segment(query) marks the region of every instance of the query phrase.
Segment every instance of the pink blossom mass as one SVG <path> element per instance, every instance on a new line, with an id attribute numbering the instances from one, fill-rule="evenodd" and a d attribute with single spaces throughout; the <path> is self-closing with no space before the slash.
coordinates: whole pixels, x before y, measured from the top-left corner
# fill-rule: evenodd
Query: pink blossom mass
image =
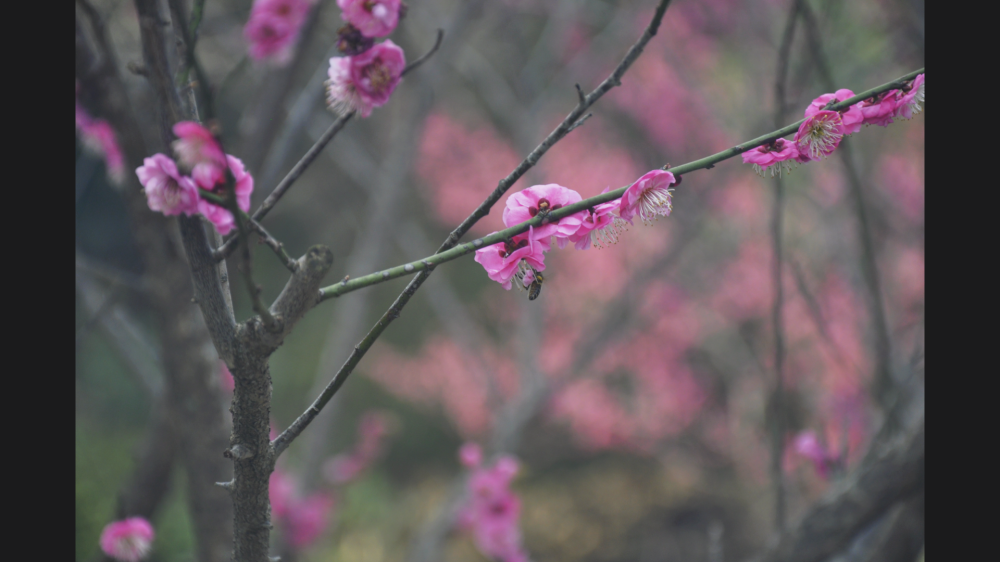
<path id="1" fill-rule="evenodd" d="M 523 548 L 519 522 L 521 505 L 520 500 L 509 488 L 511 481 L 517 472 L 518 466 L 516 459 L 504 455 L 491 467 L 475 468 L 468 482 L 466 501 L 459 513 L 456 522 L 457 526 L 471 532 L 476 546 L 484 555 L 503 562 L 514 562 L 527 560 L 527 555 Z"/>
<path id="2" fill-rule="evenodd" d="M 183 213 L 189 216 L 198 212 L 198 204 L 199 198 L 197 188 L 191 179 L 185 176 L 181 176 L 174 161 L 165 155 L 159 153 L 144 159 L 144 165 L 136 169 L 136 173 L 147 197 L 147 204 L 151 210 L 161 212 L 165 215 L 178 215 Z"/>
<path id="3" fill-rule="evenodd" d="M 257 61 L 267 61 L 280 66 L 289 62 L 300 31 L 312 4 L 311 0 L 257 0 L 252 7 L 248 21 L 244 29 L 244 37 L 248 44 L 250 57 Z"/>
<path id="4" fill-rule="evenodd" d="M 894 122 L 893 118 L 896 112 L 897 104 L 897 95 L 900 90 L 890 90 L 860 103 L 862 113 L 864 118 L 863 124 L 873 124 L 886 127 Z"/>
<path id="5" fill-rule="evenodd" d="M 531 226 L 529 232 L 513 237 L 510 241 L 497 243 L 477 250 L 475 254 L 474 260 L 482 265 L 487 271 L 489 278 L 500 283 L 506 290 L 510 290 L 512 280 L 526 269 L 522 262 L 538 271 L 543 271 L 545 267 L 544 260 L 544 252 L 549 250 L 549 244 L 544 240 L 537 239 Z"/>
<path id="6" fill-rule="evenodd" d="M 393 32 L 398 24 L 401 0 L 337 0 L 338 6 L 343 10 L 342 17 L 359 30 L 364 36 L 374 38 L 387 36 Z"/>
<path id="7" fill-rule="evenodd" d="M 841 115 L 841 124 L 839 132 L 843 135 L 849 135 L 858 132 L 861 128 L 864 120 L 864 116 L 859 102 L 846 109 L 838 111 Z M 835 93 L 822 95 L 812 101 L 805 111 L 805 117 L 808 118 L 822 110 L 830 101 L 842 102 L 855 96 L 854 92 L 848 89 L 839 89 Z"/>
<path id="8" fill-rule="evenodd" d="M 900 90 L 898 96 L 897 104 L 894 112 L 894 116 L 904 119 L 910 119 L 913 115 L 918 114 L 922 110 L 921 105 L 924 101 L 925 96 L 924 81 L 924 74 L 920 74 L 909 84 Z"/>
<path id="9" fill-rule="evenodd" d="M 742 154 L 743 163 L 752 163 L 754 171 L 763 177 L 765 171 L 769 169 L 771 177 L 787 173 L 800 156 L 796 143 L 780 138 L 768 144 L 750 150 Z"/>
<path id="10" fill-rule="evenodd" d="M 106 526 L 101 534 L 100 541 L 101 548 L 105 554 L 117 560 L 128 562 L 137 562 L 147 557 L 150 552 L 155 535 L 152 525 L 145 519 L 141 517 L 133 517 L 120 521 L 112 522 Z"/>
<path id="11" fill-rule="evenodd" d="M 583 200 L 579 193 L 571 189 L 555 184 L 532 186 L 509 196 L 502 216 L 505 226 L 511 227 L 531 219 L 541 213 L 546 213 Z M 553 235 L 558 239 L 566 239 L 578 231 L 585 217 L 585 212 L 580 212 L 561 219 L 555 223 L 544 223 L 534 228 L 534 236 L 538 239 L 546 239 Z"/>
<path id="12" fill-rule="evenodd" d="M 612 213 L 619 208 L 619 201 L 615 200 L 600 204 L 586 210 L 578 230 L 567 239 L 556 239 L 560 244 L 560 249 L 564 247 L 567 240 L 573 243 L 576 249 L 585 250 L 589 248 L 592 243 L 599 248 L 611 241 L 607 236 L 614 233 L 614 240 L 617 241 L 618 231 L 614 221 L 624 222 Z M 606 193 L 610 188 L 606 188 L 601 193 Z"/>
<path id="13" fill-rule="evenodd" d="M 349 57 L 335 57 L 330 59 L 327 84 L 327 103 L 331 110 L 343 114 L 353 111 L 357 112 L 363 117 L 368 117 L 374 107 L 380 107 L 386 103 L 399 82 L 406 65 L 405 56 L 402 50 L 390 40 L 386 40 L 361 54 Z"/>
<path id="14" fill-rule="evenodd" d="M 672 210 L 671 191 L 670 186 L 678 183 L 674 176 L 671 172 L 657 169 L 646 173 L 628 188 L 622 196 L 619 208 L 619 214 L 620 218 L 630 223 L 637 213 L 644 224 L 651 225 L 654 220 L 660 216 L 668 216 Z"/>

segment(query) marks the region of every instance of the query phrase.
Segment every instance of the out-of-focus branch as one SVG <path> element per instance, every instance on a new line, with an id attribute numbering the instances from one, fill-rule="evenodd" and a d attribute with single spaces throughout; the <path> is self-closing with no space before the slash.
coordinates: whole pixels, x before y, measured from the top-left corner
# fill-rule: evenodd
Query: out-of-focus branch
<path id="1" fill-rule="evenodd" d="M 783 178 L 779 175 L 775 181 L 775 195 L 771 221 L 771 232 L 773 252 L 772 282 L 773 288 L 772 324 L 774 339 L 774 358 L 775 382 L 769 406 L 771 433 L 771 450 L 770 469 L 775 498 L 775 528 L 779 534 L 786 527 L 786 506 L 784 472 L 782 464 L 784 455 L 785 421 L 784 365 L 785 357 L 785 338 L 783 322 L 783 272 L 784 268 L 783 241 L 783 212 L 785 201 Z M 775 126 L 780 127 L 785 118 L 787 73 L 796 24 L 801 10 L 802 0 L 794 0 L 789 13 L 779 49 L 775 85 Z"/>
<path id="2" fill-rule="evenodd" d="M 836 484 L 803 518 L 795 527 L 781 537 L 777 544 L 757 558 L 754 562 L 819 562 L 843 548 L 860 530 L 877 519 L 898 502 L 922 493 L 924 484 L 924 423 L 922 419 L 917 426 L 892 446 L 884 449 L 842 481 Z"/>
<path id="3" fill-rule="evenodd" d="M 631 47 L 623 60 L 606 80 L 585 98 L 585 103 L 580 103 L 544 141 L 509 175 L 501 181 L 498 186 L 477 209 L 450 234 L 437 252 L 443 252 L 454 246 L 463 235 L 479 220 L 487 215 L 490 209 L 518 178 L 534 165 L 555 143 L 564 138 L 568 129 L 580 119 L 586 109 L 613 87 L 620 84 L 620 78 L 641 53 L 643 49 L 656 33 L 670 0 L 661 0 L 651 22 L 636 44 Z M 314 419 L 342 385 L 361 359 L 392 321 L 399 317 L 401 310 L 428 277 L 435 264 L 423 259 L 421 271 L 407 286 L 377 323 L 354 349 L 343 366 L 320 395 L 308 409 L 300 415 L 286 431 L 297 435 Z M 404 274 L 415 270 L 411 263 L 400 267 Z M 474 245 L 470 243 L 457 248 L 462 249 L 469 247 L 467 253 L 483 244 Z M 329 296 L 324 293 L 323 298 Z"/>
<path id="4" fill-rule="evenodd" d="M 322 289 L 322 300 L 339 296 L 352 291 L 417 272 L 422 273 L 406 287 L 415 291 L 422 281 L 414 285 L 418 279 L 426 279 L 426 272 L 436 266 L 473 252 L 480 248 L 507 240 L 545 222 L 553 222 L 572 214 L 606 202 L 621 198 L 628 185 L 558 209 L 545 216 L 539 215 L 532 219 L 468 243 L 454 246 L 449 242 L 460 229 L 456 229 L 437 253 L 420 260 L 393 267 L 382 271 L 340 282 Z M 699 169 L 711 169 L 717 163 L 739 155 L 745 152 L 797 131 L 803 119 L 778 130 L 707 157 L 675 167 L 671 167 L 670 171 L 675 174 L 686 174 Z M 865 92 L 847 100 L 830 106 L 832 110 L 842 109 L 882 92 L 899 87 L 903 83 L 924 72 L 922 68 L 893 81 Z M 512 177 L 511 184 L 520 177 L 517 171 L 527 170 L 527 159 L 510 176 L 501 182 L 501 187 Z M 532 154 L 541 149 L 540 145 Z"/>
<path id="5" fill-rule="evenodd" d="M 838 153 L 843 162 L 851 193 L 857 211 L 859 232 L 862 244 L 862 270 L 868 294 L 871 312 L 874 324 L 875 340 L 876 368 L 873 392 L 884 412 L 888 413 L 891 409 L 889 405 L 896 390 L 892 375 L 892 347 L 890 333 L 878 270 L 874 237 L 871 226 L 870 210 L 865 199 L 862 181 L 854 160 L 851 141 L 845 138 L 839 147 Z M 817 22 L 808 4 L 803 3 L 802 13 L 812 56 L 827 91 L 835 91 L 836 83 L 832 75 L 828 61 L 823 51 Z"/>

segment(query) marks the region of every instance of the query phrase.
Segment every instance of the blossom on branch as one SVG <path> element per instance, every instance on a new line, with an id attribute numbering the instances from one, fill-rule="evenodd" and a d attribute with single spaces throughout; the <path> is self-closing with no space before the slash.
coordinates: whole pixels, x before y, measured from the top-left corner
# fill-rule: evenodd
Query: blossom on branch
<path id="1" fill-rule="evenodd" d="M 897 105 L 897 96 L 898 90 L 891 90 L 877 95 L 860 103 L 861 109 L 864 119 L 863 124 L 873 124 L 885 127 L 894 122 L 893 118 L 895 114 Z"/>
<path id="2" fill-rule="evenodd" d="M 573 242 L 576 249 L 585 250 L 589 248 L 591 244 L 599 248 L 610 243 L 616 243 L 618 238 L 619 230 L 627 227 L 627 223 L 612 213 L 619 207 L 619 202 L 615 200 L 597 205 L 585 211 L 585 215 L 577 232 L 568 238 L 568 242 Z M 563 239 L 559 239 L 561 250 L 563 246 Z M 604 193 L 610 190 L 610 186 L 601 192 Z"/>
<path id="3" fill-rule="evenodd" d="M 399 82 L 406 64 L 403 50 L 388 40 L 358 55 L 347 57 L 335 57 L 330 59 L 329 78 L 326 83 L 327 87 L 327 103 L 331 110 L 343 114 L 354 111 L 367 118 L 374 107 L 380 107 L 386 103 Z"/>
<path id="4" fill-rule="evenodd" d="M 921 105 L 924 101 L 925 96 L 924 83 L 924 74 L 919 74 L 912 82 L 905 86 L 899 91 L 897 103 L 893 116 L 908 119 L 922 110 Z"/>
<path id="5" fill-rule="evenodd" d="M 199 198 L 197 188 L 191 178 L 179 174 L 176 164 L 172 159 L 163 154 L 159 153 L 144 159 L 144 165 L 136 169 L 136 173 L 147 197 L 147 204 L 151 210 L 161 212 L 165 215 L 178 215 L 182 213 L 189 216 L 198 212 L 198 206 Z"/>
<path id="6" fill-rule="evenodd" d="M 794 138 L 799 152 L 799 161 L 820 160 L 832 153 L 839 145 L 843 137 L 841 132 L 842 120 L 838 112 L 827 110 L 822 110 L 814 113 L 801 124 Z"/>
<path id="7" fill-rule="evenodd" d="M 619 210 L 619 217 L 631 224 L 634 217 L 637 213 L 644 224 L 651 225 L 654 220 L 660 216 L 668 216 L 672 210 L 671 194 L 673 190 L 669 187 L 679 183 L 671 172 L 657 169 L 650 171 L 642 176 L 626 190 L 621 199 Z"/>
<path id="8" fill-rule="evenodd" d="M 137 562 L 147 557 L 151 549 L 151 545 L 155 535 L 152 525 L 145 519 L 141 517 L 134 517 L 110 523 L 103 530 L 100 539 L 100 546 L 104 553 L 112 558 L 126 562 Z"/>
<path id="9" fill-rule="evenodd" d="M 192 121 L 180 121 L 173 126 L 173 133 L 179 138 L 171 144 L 181 165 L 191 171 L 191 176 L 199 186 L 205 189 L 210 189 L 224 178 L 225 156 L 219 145 L 210 131 L 200 124 Z"/>
<path id="10" fill-rule="evenodd" d="M 244 30 L 244 36 L 249 44 L 249 54 L 254 60 L 261 61 L 266 60 L 280 66 L 289 63 L 293 49 L 312 3 L 310 0 L 257 0 L 254 4 Z"/>
<path id="11" fill-rule="evenodd" d="M 765 172 L 769 167 L 771 176 L 787 173 L 800 157 L 796 144 L 788 140 L 779 138 L 772 142 L 743 153 L 742 158 L 744 163 L 752 163 L 754 171 L 763 178 Z"/>
<path id="12" fill-rule="evenodd" d="M 511 289 L 512 278 L 519 277 L 519 282 L 528 265 L 538 271 L 545 271 L 544 253 L 550 249 L 549 244 L 546 240 L 539 239 L 534 233 L 534 227 L 529 227 L 529 232 L 515 236 L 510 240 L 494 244 L 477 250 L 473 259 L 485 268 L 490 279 L 498 282 L 507 290 Z"/>
<path id="13" fill-rule="evenodd" d="M 343 10 L 342 17 L 356 28 L 366 37 L 375 38 L 388 36 L 394 31 L 400 18 L 402 0 L 337 0 L 338 6 Z"/>
<path id="14" fill-rule="evenodd" d="M 549 212 L 582 200 L 579 193 L 571 189 L 555 184 L 532 186 L 511 195 L 507 198 L 505 208 L 502 215 L 503 221 L 508 228 L 531 219 L 541 213 L 545 214 Z M 565 239 L 575 234 L 579 229 L 585 217 L 585 212 L 580 212 L 563 218 L 554 223 L 544 223 L 534 228 L 534 236 L 538 239 L 546 240 L 551 236 L 555 236 L 557 240 L 563 240 L 561 245 L 565 245 Z"/>
<path id="15" fill-rule="evenodd" d="M 841 116 L 841 124 L 839 130 L 840 134 L 845 135 L 853 134 L 861 129 L 864 119 L 859 102 L 839 112 Z M 822 95 L 812 101 L 810 105 L 806 108 L 804 117 L 808 118 L 823 110 L 831 101 L 840 102 L 851 98 L 855 96 L 854 92 L 848 89 L 839 89 L 835 93 Z"/>

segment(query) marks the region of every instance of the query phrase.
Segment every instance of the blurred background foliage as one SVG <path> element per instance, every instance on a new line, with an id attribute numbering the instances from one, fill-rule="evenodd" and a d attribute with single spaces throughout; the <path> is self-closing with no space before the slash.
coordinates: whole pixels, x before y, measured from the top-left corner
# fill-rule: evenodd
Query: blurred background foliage
<path id="1" fill-rule="evenodd" d="M 525 547 L 538 560 L 712 560 L 736 560 L 760 548 L 773 528 L 774 497 L 769 473 L 768 402 L 775 382 L 771 218 L 775 184 L 735 159 L 685 177 L 674 196 L 674 214 L 649 228 L 636 226 L 610 249 L 550 251 L 545 286 L 537 302 L 498 287 L 469 256 L 439 268 L 320 418 L 278 463 L 309 489 L 323 488 L 322 461 L 353 446 L 360 414 L 376 408 L 394 420 L 377 464 L 338 493 L 330 524 L 301 560 L 404 560 L 462 472 L 455 451 L 467 439 L 509 450 L 523 462 L 514 487 L 522 496 Z M 430 48 L 436 28 L 446 29 L 443 49 L 403 82 L 388 105 L 348 124 L 264 224 L 296 256 L 316 242 L 329 245 L 337 258 L 328 283 L 427 255 L 572 108 L 575 82 L 588 91 L 607 75 L 647 24 L 655 2 L 588 0 L 413 0 L 393 39 L 412 60 Z M 627 184 L 649 169 L 699 158 L 774 129 L 777 48 L 792 1 L 675 0 L 645 53 L 616 88 L 593 108 L 594 117 L 551 150 L 513 189 L 557 182 L 588 196 Z M 788 438 L 811 429 L 855 463 L 882 422 L 886 405 L 871 392 L 877 360 L 871 302 L 863 277 L 864 245 L 844 163 L 837 156 L 798 168 L 785 178 L 785 407 Z M 77 143 L 76 247 L 104 298 L 96 308 L 77 298 L 76 558 L 90 560 L 145 433 L 151 402 L 147 387 L 95 319 L 111 310 L 124 310 L 147 341 L 155 341 L 156 327 L 133 280 L 143 273 L 119 196 L 104 175 L 104 165 Z M 242 33 L 250 0 L 209 0 L 197 50 L 216 89 L 224 141 L 256 178 L 255 207 L 336 117 L 324 108 L 322 84 L 341 16 L 333 0 L 324 0 L 291 66 L 279 68 L 248 62 Z M 890 336 L 893 380 L 899 385 L 922 384 L 924 213 L 924 114 L 886 128 L 868 127 L 846 141 L 862 180 Z M 924 65 L 923 1 L 812 0 L 817 35 L 837 86 L 862 91 Z M 282 430 L 306 407 L 404 285 L 396 280 L 325 303 L 310 313 L 272 359 L 274 426 Z M 181 473 L 153 521 L 157 534 L 152 561 L 193 560 L 193 547 Z M 810 100 L 826 91 L 800 21 L 791 50 L 785 123 L 797 120 Z M 130 1 L 98 0 L 122 65 L 141 59 L 135 9 Z M 791 520 L 831 485 L 790 451 L 783 462 Z M 262 245 L 255 252 L 255 273 L 267 300 L 276 297 L 288 273 Z M 444 544 L 445 560 L 482 560 L 469 538 L 455 533 Z M 123 73 L 137 108 L 153 108 L 152 93 L 142 77 Z M 252 313 L 242 285 L 232 285 L 238 320 Z M 500 227 L 500 207 L 472 231 L 480 236 Z M 502 412 L 513 403 L 527 419 L 520 425 Z M 155 115 L 139 115 L 155 133 Z"/>

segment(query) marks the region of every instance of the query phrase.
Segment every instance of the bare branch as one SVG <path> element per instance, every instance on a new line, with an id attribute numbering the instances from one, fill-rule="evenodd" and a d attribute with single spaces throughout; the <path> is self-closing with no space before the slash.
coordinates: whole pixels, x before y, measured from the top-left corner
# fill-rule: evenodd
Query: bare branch
<path id="1" fill-rule="evenodd" d="M 438 28 L 435 42 L 431 49 L 426 53 L 405 67 L 401 73 L 401 77 L 404 76 L 421 65 L 434 55 L 439 48 L 442 42 L 444 34 L 444 30 Z"/>

